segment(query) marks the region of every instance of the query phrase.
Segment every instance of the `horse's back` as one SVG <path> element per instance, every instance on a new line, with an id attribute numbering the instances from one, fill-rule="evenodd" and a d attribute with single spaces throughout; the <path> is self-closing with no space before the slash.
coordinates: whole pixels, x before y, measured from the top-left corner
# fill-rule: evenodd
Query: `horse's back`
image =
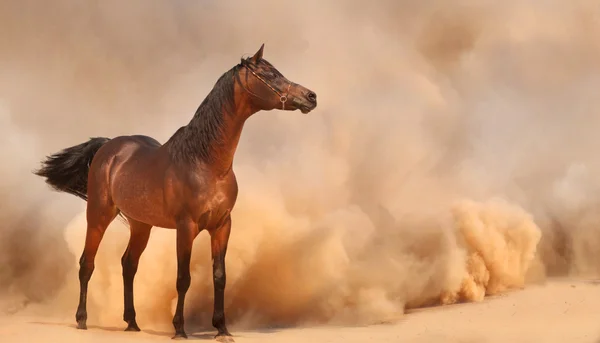
<path id="1" fill-rule="evenodd" d="M 144 144 L 149 147 L 153 147 L 157 148 L 163 145 L 155 139 L 151 137 L 143 135 L 133 135 L 129 136 L 122 136 L 128 138 L 131 140 L 134 140 L 140 143 L 140 144 Z"/>
<path id="2" fill-rule="evenodd" d="M 129 135 L 127 136 L 119 136 L 114 138 L 105 144 L 114 144 L 115 146 L 126 147 L 133 147 L 139 149 L 157 149 L 163 145 L 155 139 L 151 137 L 143 135 Z"/>
<path id="3" fill-rule="evenodd" d="M 162 145 L 162 144 L 152 137 L 140 135 L 132 135 L 130 136 L 121 136 L 115 137 L 103 145 L 97 153 L 97 157 L 101 159 L 108 160 L 122 161 L 127 160 L 136 155 L 148 155 L 157 151 Z"/>
<path id="4" fill-rule="evenodd" d="M 167 154 L 161 152 L 162 144 L 150 137 L 141 135 L 134 135 L 130 136 L 118 136 L 105 143 L 97 153 L 95 157 L 94 166 L 90 171 L 90 185 L 96 188 L 96 194 L 107 194 L 111 200 L 124 214 L 144 222 L 143 217 L 152 217 L 151 212 L 161 212 L 163 193 L 164 170 L 169 163 Z"/>
<path id="5" fill-rule="evenodd" d="M 159 150 L 163 145 L 155 139 L 151 137 L 140 135 L 133 135 L 131 136 L 119 136 L 106 143 L 98 153 L 103 155 L 102 157 L 110 163 L 106 163 L 110 170 L 112 180 L 117 173 L 134 174 L 146 173 L 157 168 L 162 164 L 160 160 L 165 160 L 165 154 L 161 154 Z"/>

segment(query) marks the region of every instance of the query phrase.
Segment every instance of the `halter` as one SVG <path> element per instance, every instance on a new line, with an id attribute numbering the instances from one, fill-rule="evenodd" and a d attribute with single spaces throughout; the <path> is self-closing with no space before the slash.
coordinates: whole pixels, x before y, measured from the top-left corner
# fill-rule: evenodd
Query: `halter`
<path id="1" fill-rule="evenodd" d="M 292 84 L 293 83 L 288 81 L 288 86 L 285 94 L 283 94 L 278 91 L 265 80 L 256 73 L 244 63 L 240 64 L 251 72 L 255 77 L 261 81 L 276 94 L 278 95 L 280 99 L 279 100 L 282 104 L 282 110 L 285 110 L 285 103 L 287 102 L 290 88 Z M 248 93 L 260 99 L 261 99 L 261 97 L 251 91 L 246 87 L 242 85 Z"/>

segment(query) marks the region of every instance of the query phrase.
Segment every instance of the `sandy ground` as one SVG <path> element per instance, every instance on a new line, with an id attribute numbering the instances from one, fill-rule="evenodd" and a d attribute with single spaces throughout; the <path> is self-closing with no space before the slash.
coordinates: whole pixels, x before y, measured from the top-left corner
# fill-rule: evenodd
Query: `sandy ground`
<path id="1" fill-rule="evenodd" d="M 523 290 L 488 298 L 482 302 L 421 309 L 408 312 L 398 323 L 359 327 L 322 327 L 253 331 L 234 331 L 235 341 L 239 343 L 250 342 L 449 342 L 457 343 L 494 342 L 562 342 L 600 342 L 600 327 L 597 313 L 600 306 L 600 282 L 584 280 L 555 280 L 542 285 L 530 286 Z M 92 327 L 87 331 L 76 330 L 72 323 L 55 321 L 51 318 L 16 316 L 2 316 L 0 320 L 0 343 L 23 342 L 147 342 L 170 341 L 170 333 L 147 332 L 135 333 L 122 332 L 120 328 L 108 328 Z M 213 332 L 190 334 L 190 340 L 212 341 Z"/>

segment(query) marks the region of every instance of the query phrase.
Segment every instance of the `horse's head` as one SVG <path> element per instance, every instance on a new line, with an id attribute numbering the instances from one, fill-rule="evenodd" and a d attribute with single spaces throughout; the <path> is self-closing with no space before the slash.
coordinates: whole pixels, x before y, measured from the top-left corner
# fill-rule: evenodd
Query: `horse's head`
<path id="1" fill-rule="evenodd" d="M 242 86 L 249 94 L 253 105 L 262 110 L 280 109 L 293 111 L 298 109 L 305 114 L 316 108 L 317 104 L 316 94 L 312 91 L 300 85 L 290 81 L 285 77 L 271 64 L 263 58 L 264 43 L 254 56 L 242 60 L 238 76 Z"/>

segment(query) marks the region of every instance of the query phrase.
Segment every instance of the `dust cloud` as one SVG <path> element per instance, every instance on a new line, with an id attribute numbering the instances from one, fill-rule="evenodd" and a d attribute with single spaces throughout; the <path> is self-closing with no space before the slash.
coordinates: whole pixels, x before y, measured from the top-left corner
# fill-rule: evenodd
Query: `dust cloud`
<path id="1" fill-rule="evenodd" d="M 227 262 L 226 312 L 234 327 L 376 323 L 396 320 L 406 308 L 473 301 L 555 276 L 591 277 L 600 275 L 600 217 L 595 210 L 600 203 L 599 114 L 600 36 L 599 7 L 592 1 L 493 2 L 489 1 L 338 1 L 310 0 L 292 3 L 212 1 L 52 1 L 21 0 L 0 2 L 0 199 L 0 304 L 7 313 L 36 313 L 72 321 L 78 297 L 77 263 L 85 235 L 84 203 L 70 196 L 52 192 L 31 172 L 45 155 L 95 136 L 146 134 L 164 141 L 187 121 L 220 75 L 265 42 L 265 57 L 292 80 L 317 91 L 320 107 L 309 116 L 287 112 L 258 113 L 247 122 L 234 163 L 240 186 Z M 145 329 L 169 330 L 175 298 L 175 232 L 155 228 L 134 283 L 138 322 Z M 89 293 L 89 323 L 122 327 L 122 287 L 120 259 L 128 240 L 127 228 L 115 221 L 101 245 Z M 209 327 L 212 308 L 212 285 L 208 236 L 202 233 L 195 243 L 186 324 Z"/>

